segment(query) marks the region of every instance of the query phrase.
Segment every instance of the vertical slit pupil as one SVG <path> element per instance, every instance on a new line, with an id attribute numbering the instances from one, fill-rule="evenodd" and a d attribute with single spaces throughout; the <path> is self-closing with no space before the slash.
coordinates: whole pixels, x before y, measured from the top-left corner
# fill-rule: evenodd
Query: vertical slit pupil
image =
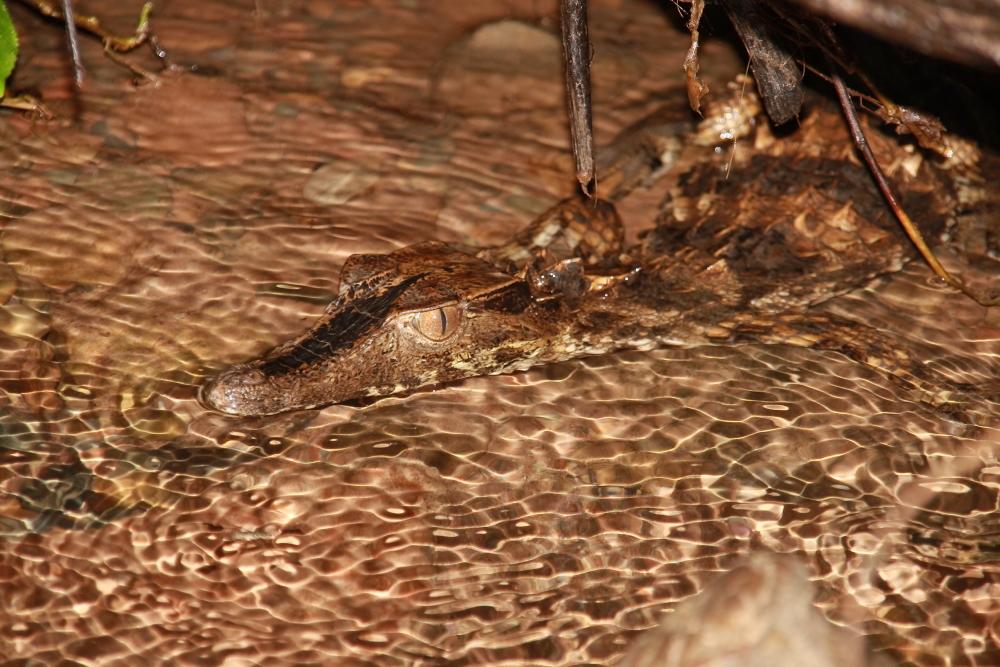
<path id="1" fill-rule="evenodd" d="M 444 308 L 439 309 L 440 321 L 441 328 L 440 335 L 443 337 L 447 332 L 448 320 L 447 315 Z"/>

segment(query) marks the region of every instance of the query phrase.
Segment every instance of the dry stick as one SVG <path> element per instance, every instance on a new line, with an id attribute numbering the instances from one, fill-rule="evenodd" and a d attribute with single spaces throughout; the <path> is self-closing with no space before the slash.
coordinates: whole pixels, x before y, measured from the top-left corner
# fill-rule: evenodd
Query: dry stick
<path id="1" fill-rule="evenodd" d="M 961 291 L 981 304 L 986 306 L 984 302 L 969 292 L 962 282 L 953 277 L 942 265 L 926 243 L 921 233 L 900 205 L 869 146 L 865 135 L 861 127 L 852 101 L 845 85 L 839 74 L 833 73 L 831 77 L 854 142 L 857 147 L 884 197 L 905 231 L 924 259 L 936 274 L 947 284 Z"/>
<path id="2" fill-rule="evenodd" d="M 561 34 L 564 52 L 566 85 L 569 111 L 572 146 L 576 169 L 576 177 L 583 192 L 590 198 L 596 194 L 596 179 L 594 163 L 590 74 L 590 46 L 587 21 L 587 0 L 562 0 L 560 4 L 561 24 Z"/>
<path id="3" fill-rule="evenodd" d="M 804 94 L 798 69 L 789 48 L 776 38 L 775 30 L 768 28 L 767 9 L 761 0 L 725 0 L 725 8 L 728 16 L 747 52 L 761 98 L 769 118 L 774 125 L 781 125 L 799 116 L 803 102 Z"/>

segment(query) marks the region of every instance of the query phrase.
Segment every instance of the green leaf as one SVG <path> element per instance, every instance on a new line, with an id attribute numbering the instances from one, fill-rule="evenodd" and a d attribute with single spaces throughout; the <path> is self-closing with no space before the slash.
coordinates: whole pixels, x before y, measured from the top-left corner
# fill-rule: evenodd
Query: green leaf
<path id="1" fill-rule="evenodd" d="M 15 29 L 3 0 L 0 0 L 0 98 L 4 98 L 6 82 L 14 67 L 18 52 L 18 41 Z"/>

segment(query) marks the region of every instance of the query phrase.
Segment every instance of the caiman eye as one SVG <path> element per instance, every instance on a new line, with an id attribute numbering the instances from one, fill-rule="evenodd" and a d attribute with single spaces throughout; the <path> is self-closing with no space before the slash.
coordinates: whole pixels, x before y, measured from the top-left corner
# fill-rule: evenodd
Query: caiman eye
<path id="1" fill-rule="evenodd" d="M 460 323 L 461 312 L 458 306 L 451 305 L 418 313 L 413 316 L 412 322 L 417 331 L 427 338 L 433 341 L 442 341 L 448 338 L 456 332 Z"/>

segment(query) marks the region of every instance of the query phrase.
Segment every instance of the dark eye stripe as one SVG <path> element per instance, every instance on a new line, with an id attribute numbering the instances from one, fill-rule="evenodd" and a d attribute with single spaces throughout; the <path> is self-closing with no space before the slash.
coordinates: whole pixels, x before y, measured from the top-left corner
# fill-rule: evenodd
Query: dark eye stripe
<path id="1" fill-rule="evenodd" d="M 408 278 L 377 294 L 347 302 L 289 348 L 263 363 L 260 368 L 265 375 L 272 376 L 287 372 L 320 359 L 332 357 L 383 323 L 392 306 L 409 287 L 426 274 L 421 274 Z"/>
<path id="2" fill-rule="evenodd" d="M 503 287 L 475 304 L 475 309 L 514 313 L 519 313 L 526 309 L 531 303 L 530 291 L 526 283 L 522 281 L 517 281 Z"/>

